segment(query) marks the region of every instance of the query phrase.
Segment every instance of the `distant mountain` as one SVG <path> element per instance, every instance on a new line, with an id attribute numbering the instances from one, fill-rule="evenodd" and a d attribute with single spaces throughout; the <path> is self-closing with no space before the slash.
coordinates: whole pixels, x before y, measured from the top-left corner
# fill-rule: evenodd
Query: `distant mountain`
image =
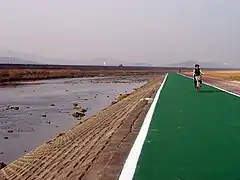
<path id="1" fill-rule="evenodd" d="M 0 57 L 0 64 L 39 64 L 38 62 L 29 60 L 25 60 L 17 57 Z"/>
<path id="2" fill-rule="evenodd" d="M 110 66 L 114 66 L 122 64 L 125 64 L 125 62 L 117 59 L 111 58 L 103 58 L 105 57 L 101 58 L 101 57 L 99 58 L 95 58 L 87 60 L 88 63 L 90 63 L 90 65 L 103 65 Z"/>
<path id="3" fill-rule="evenodd" d="M 143 62 L 138 62 L 140 63 L 133 63 L 130 65 L 135 66 L 143 66 L 148 67 L 155 66 L 155 65 Z"/>
<path id="4" fill-rule="evenodd" d="M 11 58 L 20 59 L 24 61 L 26 61 L 32 64 L 32 63 L 50 64 L 62 64 L 59 62 L 67 62 L 64 64 L 72 64 L 70 63 L 66 63 L 69 62 L 64 59 L 58 58 L 49 58 L 37 55 L 24 53 L 20 52 L 12 51 L 14 50 L 4 49 L 0 49 L 0 57 L 6 57 Z"/>
<path id="5" fill-rule="evenodd" d="M 185 62 L 170 64 L 169 64 L 165 66 L 172 67 L 180 67 L 193 68 L 196 63 L 200 65 L 201 68 L 233 68 L 225 63 L 220 63 L 208 62 L 192 61 L 185 61 Z"/>
<path id="6" fill-rule="evenodd" d="M 93 58 L 95 59 L 90 59 L 86 61 L 82 64 L 94 65 L 98 65 L 115 66 L 119 66 L 121 64 L 124 66 L 153 66 L 153 65 L 146 62 L 132 62 L 131 60 L 127 61 L 111 58 Z M 81 62 L 83 62 L 82 60 Z"/>
<path id="7" fill-rule="evenodd" d="M 80 58 L 82 59 L 71 59 L 53 58 L 49 58 L 32 54 L 30 54 L 19 52 L 4 48 L 0 48 L 0 63 L 14 63 L 25 64 L 23 63 L 34 64 L 38 63 L 45 64 L 52 64 L 73 65 L 98 65 L 103 66 L 101 65 L 112 66 L 118 66 L 121 64 L 124 66 L 156 66 L 145 62 L 132 62 L 131 60 L 127 61 L 107 57 L 103 57 L 88 59 Z"/>
<path id="8" fill-rule="evenodd" d="M 24 61 L 33 64 L 33 63 L 36 64 L 36 63 L 39 64 L 71 64 L 71 61 L 65 59 L 57 58 L 49 58 L 37 55 L 24 53 L 20 52 L 17 52 L 9 49 L 3 48 L 1 49 L 0 50 L 0 57 L 4 57 L 13 58 L 16 60 L 19 59 L 20 61 Z M 14 62 L 16 62 L 15 60 Z"/>
<path id="9" fill-rule="evenodd" d="M 13 51 L 8 49 L 3 49 L 5 50 L 0 50 L 0 57 L 4 57 L 13 58 L 19 59 L 18 58 L 25 61 L 30 61 L 28 62 L 34 61 L 34 63 L 39 62 L 49 62 L 47 58 L 35 55 L 29 54 Z"/>

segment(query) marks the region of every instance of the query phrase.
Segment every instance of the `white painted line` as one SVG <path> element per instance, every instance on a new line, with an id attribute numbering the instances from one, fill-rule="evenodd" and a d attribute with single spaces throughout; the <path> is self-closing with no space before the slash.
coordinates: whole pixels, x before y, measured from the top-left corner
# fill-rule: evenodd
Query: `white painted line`
<path id="1" fill-rule="evenodd" d="M 134 175 L 138 160 L 141 153 L 142 148 L 146 137 L 148 132 L 149 127 L 151 122 L 154 111 L 160 95 L 160 93 L 165 83 L 168 76 L 168 74 L 167 74 L 164 79 L 160 87 L 157 92 L 155 97 L 141 127 L 140 131 L 132 147 L 127 159 L 126 160 L 123 168 L 121 173 L 119 177 L 119 180 L 132 180 L 132 179 Z"/>
<path id="2" fill-rule="evenodd" d="M 222 91 L 230 94 L 235 96 L 240 97 L 240 95 L 229 91 L 222 88 L 218 87 L 214 85 L 203 82 L 203 84 L 208 85 L 206 86 L 210 86 L 214 88 L 218 89 Z M 178 73 L 178 74 L 187 78 L 193 79 L 193 77 L 191 77 Z"/>

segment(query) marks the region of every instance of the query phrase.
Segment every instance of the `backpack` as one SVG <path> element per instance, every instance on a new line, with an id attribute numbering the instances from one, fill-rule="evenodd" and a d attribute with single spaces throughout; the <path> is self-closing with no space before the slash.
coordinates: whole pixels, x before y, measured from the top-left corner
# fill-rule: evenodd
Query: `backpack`
<path id="1" fill-rule="evenodd" d="M 200 76 L 201 75 L 200 68 L 198 69 L 195 68 L 194 72 L 195 76 Z"/>

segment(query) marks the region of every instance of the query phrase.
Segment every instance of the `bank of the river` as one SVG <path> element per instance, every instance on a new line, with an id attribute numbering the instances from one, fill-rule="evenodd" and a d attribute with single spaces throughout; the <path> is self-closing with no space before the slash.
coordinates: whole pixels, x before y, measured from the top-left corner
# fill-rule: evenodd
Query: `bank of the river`
<path id="1" fill-rule="evenodd" d="M 0 87 L 0 162 L 10 163 L 12 161 L 28 152 L 40 144 L 54 137 L 60 132 L 70 128 L 79 122 L 72 116 L 74 103 L 78 103 L 88 110 L 85 118 L 89 117 L 110 105 L 113 100 L 120 94 L 129 93 L 146 83 L 147 77 L 136 78 L 130 77 L 110 77 L 112 78 L 105 77 L 103 78 L 88 78 L 48 80 L 21 83 L 21 85 L 17 85 Z M 10 105 L 17 108 L 15 110 L 7 107 Z"/>
<path id="2" fill-rule="evenodd" d="M 80 123 L 68 130 L 60 133 L 54 138 L 46 142 L 34 150 L 28 153 L 1 170 L 0 173 L 0 180 L 6 179 L 68 179 L 72 180 L 79 179 L 100 180 L 117 179 L 125 160 L 138 133 L 142 123 L 151 104 L 151 98 L 153 98 L 161 83 L 163 76 L 152 80 L 141 88 L 138 89 L 126 98 L 91 117 L 82 123 Z"/>
<path id="3" fill-rule="evenodd" d="M 24 81 L 31 80 L 53 79 L 66 78 L 88 77 L 107 76 L 124 76 L 139 75 L 137 76 L 156 74 L 161 74 L 168 71 L 176 71 L 176 69 L 169 69 L 153 67 L 117 67 L 91 66 L 73 67 L 71 68 L 67 66 L 59 67 L 54 67 L 50 65 L 33 65 L 32 68 L 30 64 L 28 69 L 25 65 L 19 66 L 21 65 L 3 65 L 6 66 L 13 66 L 7 68 L 0 64 L 0 84 L 7 84 L 10 82 Z M 36 67 L 33 66 L 38 66 L 38 68 Z"/>

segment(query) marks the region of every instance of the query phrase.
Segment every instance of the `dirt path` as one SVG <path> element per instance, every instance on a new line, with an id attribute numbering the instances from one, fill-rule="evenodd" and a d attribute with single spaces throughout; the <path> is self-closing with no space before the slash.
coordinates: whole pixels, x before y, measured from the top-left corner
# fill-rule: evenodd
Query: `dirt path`
<path id="1" fill-rule="evenodd" d="M 144 118 L 150 105 L 147 101 L 140 99 L 154 96 L 164 77 L 162 77 L 151 80 L 147 85 L 137 90 L 131 95 L 114 105 L 90 118 L 84 122 L 65 132 L 61 133 L 54 139 L 42 145 L 33 151 L 27 154 L 0 170 L 0 180 L 7 179 L 13 179 L 15 180 L 26 179 L 30 180 L 35 179 L 78 179 L 101 180 L 116 179 L 120 172 L 124 162 L 137 135 Z"/>

